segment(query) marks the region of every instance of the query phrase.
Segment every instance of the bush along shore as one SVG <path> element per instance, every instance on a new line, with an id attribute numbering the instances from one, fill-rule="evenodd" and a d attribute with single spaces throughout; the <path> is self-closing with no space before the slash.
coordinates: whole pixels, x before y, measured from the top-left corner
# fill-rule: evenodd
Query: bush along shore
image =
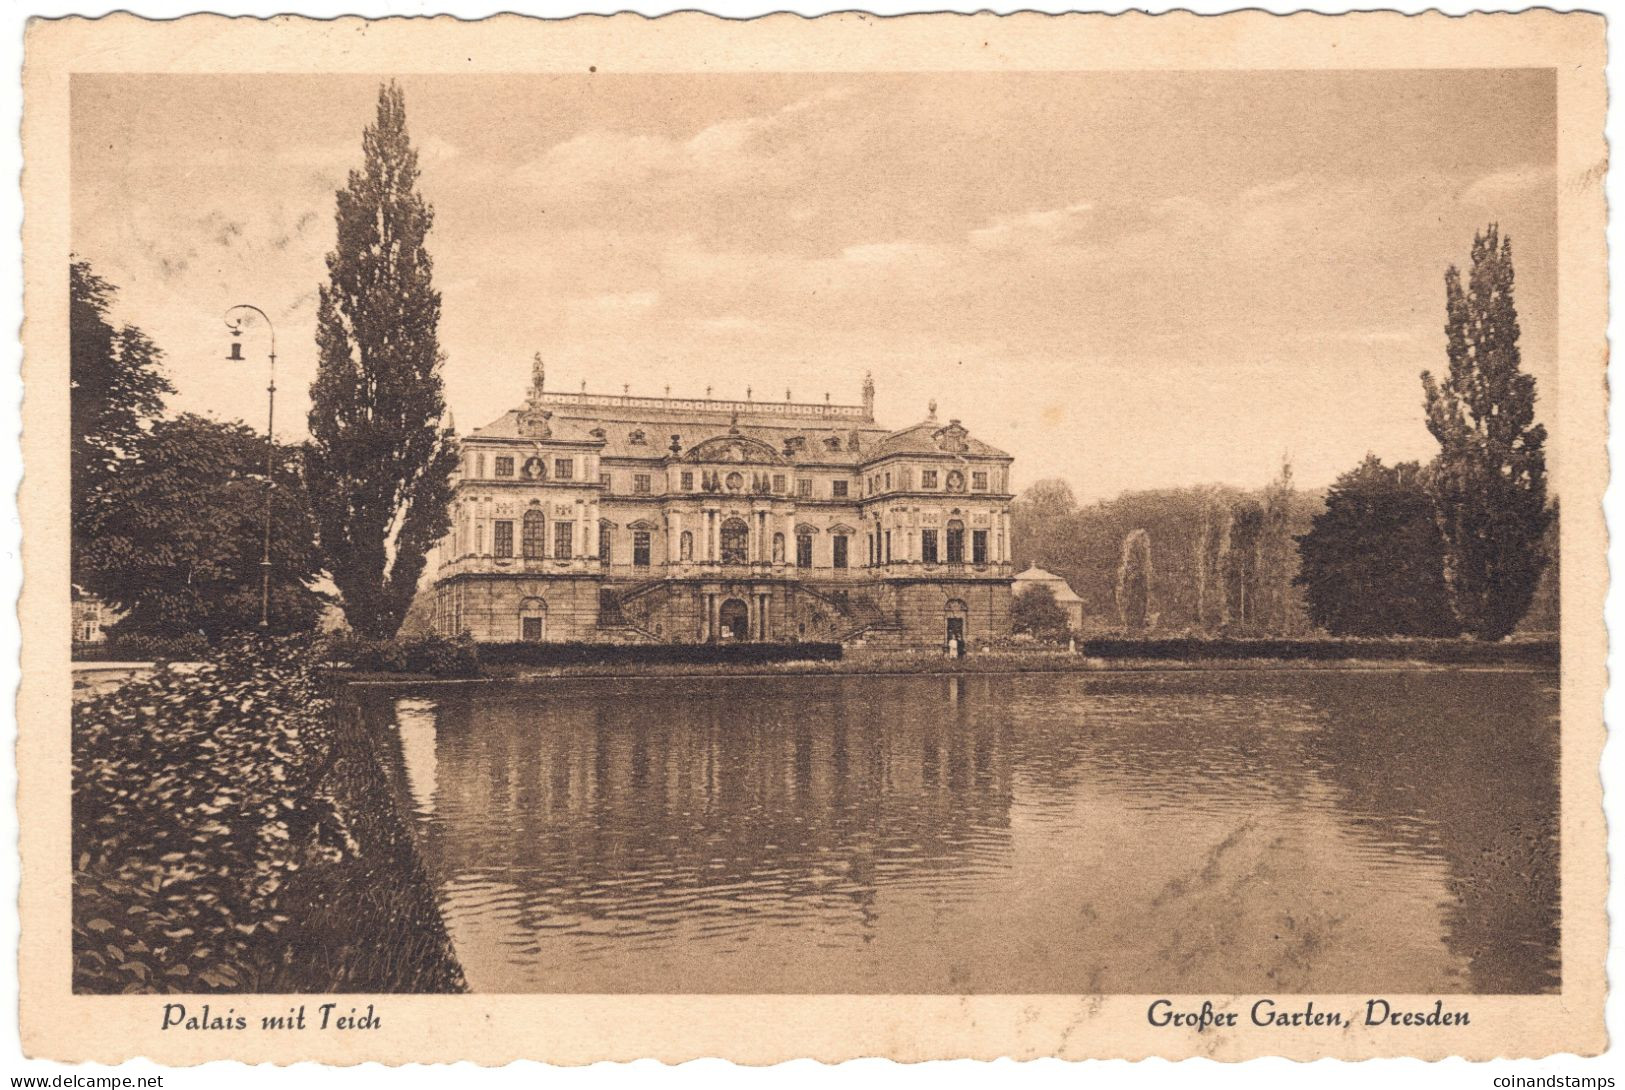
<path id="1" fill-rule="evenodd" d="M 185 670 L 166 667 L 76 704 L 73 713 L 73 982 L 76 993 L 227 992 L 452 992 L 466 986 L 419 859 L 373 752 L 315 666 L 324 657 L 322 644 L 300 639 L 239 639 Z"/>

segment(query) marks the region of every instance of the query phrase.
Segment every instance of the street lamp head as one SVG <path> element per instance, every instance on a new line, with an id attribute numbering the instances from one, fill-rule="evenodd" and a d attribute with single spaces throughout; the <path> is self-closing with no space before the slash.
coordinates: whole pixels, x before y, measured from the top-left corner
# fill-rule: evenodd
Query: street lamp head
<path id="1" fill-rule="evenodd" d="M 241 362 L 244 358 L 241 353 L 241 345 L 240 341 L 236 339 L 239 334 L 234 331 L 233 336 L 234 338 L 230 346 L 230 353 L 226 358 L 228 361 Z"/>

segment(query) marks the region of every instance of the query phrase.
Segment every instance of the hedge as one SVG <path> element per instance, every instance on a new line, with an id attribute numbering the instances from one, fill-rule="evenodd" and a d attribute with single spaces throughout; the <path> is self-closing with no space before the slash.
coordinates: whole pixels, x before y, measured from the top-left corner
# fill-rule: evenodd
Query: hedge
<path id="1" fill-rule="evenodd" d="M 474 677 L 479 675 L 480 657 L 474 642 L 468 636 L 448 637 L 433 634 L 416 637 L 400 637 L 390 640 L 374 640 L 348 634 L 330 636 L 325 642 L 323 656 L 329 664 L 342 664 L 362 671 L 429 674 L 439 677 Z"/>
<path id="2" fill-rule="evenodd" d="M 112 633 L 101 643 L 82 644 L 74 643 L 71 654 L 74 661 L 166 662 L 173 661 L 198 661 L 207 657 L 210 647 L 208 640 L 200 634 L 170 637 Z"/>
<path id="3" fill-rule="evenodd" d="M 1559 645 L 1554 639 L 1489 643 L 1460 639 L 1355 638 L 1301 639 L 1150 638 L 1104 637 L 1082 640 L 1078 645 L 1079 654 L 1104 659 L 1225 660 L 1249 659 L 1426 661 L 1431 663 L 1477 665 L 1559 665 Z"/>
<path id="4" fill-rule="evenodd" d="M 643 644 L 552 643 L 513 642 L 478 644 L 478 654 L 481 665 L 568 666 L 583 665 L 690 664 L 761 664 L 798 661 L 834 661 L 842 658 L 842 646 L 837 643 Z"/>

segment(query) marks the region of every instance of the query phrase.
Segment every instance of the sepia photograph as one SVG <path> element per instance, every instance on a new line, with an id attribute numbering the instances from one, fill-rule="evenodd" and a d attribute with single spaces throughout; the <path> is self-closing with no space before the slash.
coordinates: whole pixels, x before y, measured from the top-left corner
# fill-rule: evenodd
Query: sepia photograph
<path id="1" fill-rule="evenodd" d="M 24 652 L 60 638 L 36 712 L 60 779 L 22 776 L 64 819 L 35 865 L 62 899 L 30 921 L 65 959 L 23 966 L 46 1006 L 98 1003 L 158 1047 L 264 1059 L 262 1049 L 400 1059 L 576 1055 L 550 1047 L 410 1044 L 408 1010 L 614 1010 L 667 997 L 907 1011 L 949 996 L 1096 1014 L 1109 998 L 1124 1034 L 1017 1038 L 1038 1055 L 1492 1055 L 1524 1017 L 1513 1055 L 1602 1049 L 1601 620 L 1604 373 L 1600 114 L 1577 114 L 1559 65 L 1509 57 L 1507 24 L 1428 22 L 1435 61 L 1378 44 L 1339 63 L 951 63 L 845 63 L 817 24 L 734 24 L 693 16 L 673 24 L 376 26 L 362 53 L 329 63 L 343 24 L 198 22 L 199 42 L 246 47 L 226 68 L 66 62 L 124 27 L 138 56 L 187 31 L 129 20 L 36 25 L 42 99 L 24 141 L 51 143 L 61 227 L 29 252 L 30 403 L 56 412 L 23 521 L 55 535 L 25 594 Z M 901 59 L 939 28 L 964 51 L 1010 26 L 990 17 L 882 30 Z M 1601 21 L 1539 13 L 1540 48 L 1600 51 Z M 678 32 L 717 46 L 723 64 L 615 61 Z M 559 48 L 533 64 L 471 62 L 503 26 Z M 605 1028 L 595 1056 L 671 1055 Z M 946 1044 L 926 1033 L 897 1058 L 1000 1054 Z M 59 1058 L 131 1054 L 112 1031 L 89 1050 L 83 1028 Z M 775 34 L 808 50 L 800 62 L 748 49 Z M 786 1036 L 767 1055 L 826 1054 Z"/>

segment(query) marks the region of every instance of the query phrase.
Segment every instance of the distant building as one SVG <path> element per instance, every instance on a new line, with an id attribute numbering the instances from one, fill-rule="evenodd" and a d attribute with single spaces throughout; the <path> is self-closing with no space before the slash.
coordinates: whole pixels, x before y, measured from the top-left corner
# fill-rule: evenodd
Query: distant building
<path id="1" fill-rule="evenodd" d="M 1076 632 L 1081 631 L 1083 620 L 1083 599 L 1077 595 L 1062 577 L 1034 565 L 1013 577 L 1013 595 L 1019 595 L 1028 588 L 1037 585 L 1043 585 L 1050 588 L 1058 605 L 1066 611 L 1069 631 Z"/>
<path id="2" fill-rule="evenodd" d="M 84 591 L 76 585 L 72 585 L 71 594 L 72 642 L 80 644 L 97 644 L 105 641 L 104 624 L 110 624 L 115 618 L 99 597 Z"/>
<path id="3" fill-rule="evenodd" d="M 925 645 L 1008 634 L 1010 596 L 1009 455 L 972 437 L 958 420 L 937 421 L 934 402 L 926 420 L 896 431 L 875 424 L 873 382 L 865 379 L 861 404 L 740 401 L 547 392 L 539 359 L 525 403 L 465 438 L 449 534 L 441 541 L 435 584 L 435 629 L 488 641 L 619 641 L 712 642 L 868 639 L 882 644 Z"/>

